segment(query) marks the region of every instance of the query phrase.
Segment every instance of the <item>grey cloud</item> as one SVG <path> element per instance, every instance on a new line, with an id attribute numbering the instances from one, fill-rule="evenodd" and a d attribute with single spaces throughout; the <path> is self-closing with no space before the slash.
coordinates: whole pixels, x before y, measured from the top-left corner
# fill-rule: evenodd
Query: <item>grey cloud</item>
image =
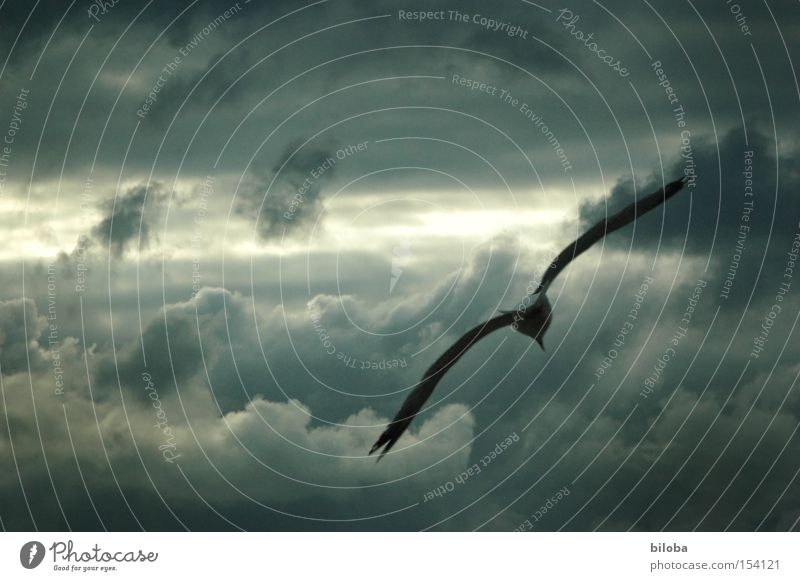
<path id="1" fill-rule="evenodd" d="M 742 127 L 733 128 L 716 142 L 706 137 L 694 140 L 690 151 L 692 168 L 697 174 L 695 185 L 638 221 L 633 228 L 612 234 L 604 241 L 612 248 L 686 253 L 706 258 L 717 275 L 731 278 L 730 300 L 742 305 L 749 302 L 752 288 L 773 289 L 784 272 L 779 264 L 786 262 L 794 234 L 800 227 L 797 214 L 793 210 L 797 204 L 800 182 L 796 159 L 778 149 L 759 123 L 747 127 L 747 140 Z M 684 156 L 665 164 L 664 172 L 650 175 L 635 189 L 631 177 L 620 178 L 607 198 L 596 203 L 585 203 L 580 210 L 581 224 L 586 226 L 621 208 L 637 197 L 655 190 L 663 184 L 683 174 L 689 161 Z"/>
<path id="2" fill-rule="evenodd" d="M 117 384 L 117 379 L 136 400 L 146 401 L 146 395 L 141 389 L 141 374 L 147 372 L 167 395 L 194 389 L 209 393 L 205 374 L 208 370 L 217 406 L 224 412 L 242 408 L 249 399 L 242 386 L 237 386 L 235 371 L 231 367 L 231 351 L 239 356 L 243 345 L 255 346 L 256 340 L 252 310 L 249 303 L 239 295 L 218 289 L 205 288 L 189 301 L 168 306 L 145 326 L 142 339 L 129 342 L 113 357 L 103 357 L 97 363 L 96 382 L 105 400 Z"/>
<path id="3" fill-rule="evenodd" d="M 580 210 L 581 224 L 589 225 L 632 202 L 636 197 L 654 191 L 664 183 L 680 178 L 688 167 L 698 175 L 695 184 L 663 207 L 637 221 L 636 247 L 684 249 L 694 253 L 726 253 L 742 224 L 749 227 L 748 247 L 755 243 L 758 251 L 763 251 L 763 243 L 774 231 L 791 232 L 796 224 L 789 209 L 794 203 L 798 184 L 796 162 L 788 155 L 776 154 L 775 146 L 759 123 L 747 127 L 748 141 L 741 126 L 731 129 L 716 142 L 705 136 L 694 139 L 687 153 L 691 158 L 673 156 L 662 171 L 648 175 L 636 188 L 630 175 L 622 178 L 615 184 L 607 198 L 596 203 L 585 203 Z M 609 236 L 609 242 L 619 246 L 629 246 L 633 228 Z M 750 201 L 754 203 L 752 214 L 748 221 L 742 222 L 745 203 Z M 753 196 L 745 197 L 746 179 L 750 179 Z M 748 157 L 753 175 L 744 176 Z M 776 220 L 772 221 L 773 209 Z M 780 174 L 780 183 L 775 179 Z M 655 231 L 659 236 L 650 236 Z"/>
<path id="4" fill-rule="evenodd" d="M 414 489 L 426 490 L 465 464 L 473 421 L 463 406 L 445 406 L 420 426 L 418 434 L 404 441 L 416 450 L 383 471 L 375 471 L 374 459 L 363 457 L 368 445 L 387 420 L 366 407 L 355 411 L 336 426 L 318 426 L 311 423 L 312 410 L 298 400 L 270 401 L 257 397 L 241 410 L 218 416 L 207 393 L 197 389 L 182 390 L 180 398 L 152 375 L 154 395 L 140 401 L 112 392 L 103 401 L 89 400 L 82 371 L 84 354 L 75 341 L 68 341 L 63 349 L 66 388 L 63 396 L 52 396 L 52 382 L 45 371 L 34 370 L 30 376 L 19 374 L 4 377 L 6 395 L 33 391 L 33 398 L 12 397 L 1 418 L 0 458 L 7 465 L 20 467 L 19 477 L 30 502 L 26 502 L 13 469 L 0 475 L 0 496 L 4 501 L 4 526 L 21 530 L 36 526 L 53 530 L 109 527 L 114 529 L 207 528 L 255 527 L 282 528 L 299 525 L 297 519 L 284 520 L 276 513 L 289 511 L 306 518 L 303 529 L 318 526 L 314 519 L 330 516 L 344 520 L 375 514 L 380 504 L 397 505 L 406 500 L 388 495 L 387 482 L 417 471 Z M 211 511 L 197 510 L 198 494 L 235 520 L 221 521 Z M 198 310 L 214 309 L 220 293 L 207 293 L 198 300 Z M 40 431 L 29 429 L 35 402 Z M 163 450 L 174 443 L 174 460 L 166 462 Z M 433 462 L 460 447 L 458 454 L 432 467 Z M 112 356 L 107 352 L 91 352 L 89 361 Z M 374 500 L 366 507 L 362 501 L 365 486 Z M 16 465 L 10 455 L 8 433 L 13 436 Z M 335 508 L 325 500 L 333 490 L 337 490 Z M 250 505 L 251 513 L 235 516 L 244 503 Z M 179 462 L 185 478 L 178 473 L 173 462 Z M 123 494 L 130 509 L 120 503 Z"/>
<path id="5" fill-rule="evenodd" d="M 641 379 L 663 349 L 670 327 L 680 319 L 693 272 L 685 271 L 649 344 L 645 340 L 670 289 L 668 271 L 660 274 L 625 352 L 594 392 L 578 405 L 611 338 L 600 334 L 588 360 L 576 362 L 613 295 L 618 269 L 609 267 L 580 310 L 594 267 L 589 254 L 573 266 L 559 300 L 549 351 L 527 350 L 530 340 L 511 332 L 489 338 L 453 370 L 435 405 L 402 443 L 403 448 L 441 431 L 424 445 L 383 461 L 378 472 L 373 462 L 320 457 L 309 463 L 298 445 L 333 455 L 362 455 L 401 395 L 344 402 L 334 393 L 309 389 L 302 397 L 304 371 L 294 371 L 289 401 L 274 391 L 219 414 L 200 370 L 195 312 L 199 315 L 206 360 L 217 399 L 238 382 L 229 366 L 230 350 L 223 299 L 235 354 L 248 386 L 259 387 L 248 362 L 262 358 L 254 338 L 250 298 L 208 288 L 191 301 L 168 306 L 166 318 L 180 379 L 180 401 L 171 384 L 163 313 L 154 317 L 146 329 L 148 366 L 181 448 L 182 469 L 203 496 L 237 524 L 248 528 L 337 529 L 345 525 L 303 522 L 256 507 L 225 483 L 193 443 L 196 435 L 217 469 L 249 496 L 281 510 L 319 516 L 364 515 L 358 506 L 368 494 L 371 506 L 384 508 L 413 503 L 481 459 L 512 431 L 523 438 L 474 479 L 422 511 L 348 526 L 352 528 L 421 528 L 446 518 L 438 528 L 461 530 L 487 523 L 485 529 L 514 529 L 554 491 L 568 484 L 572 492 L 559 509 L 537 524 L 537 529 L 624 529 L 632 525 L 649 530 L 663 526 L 702 477 L 745 416 L 766 375 L 756 375 L 742 385 L 729 405 L 723 406 L 737 371 L 719 376 L 674 442 L 669 441 L 698 399 L 707 365 L 692 374 L 698 379 L 677 385 L 712 313 L 704 313 L 659 387 L 659 398 L 642 406 L 606 448 L 637 400 Z M 124 416 L 116 386 L 94 403 L 83 398 L 82 355 L 73 344 L 64 350 L 72 383 L 67 392 L 72 434 L 93 494 L 104 498 L 101 515 L 119 528 L 137 527 L 117 499 L 107 467 L 88 461 L 101 456 L 91 406 L 97 411 L 114 467 L 137 516 L 156 526 L 180 528 L 155 497 L 128 433 L 129 424 L 148 470 L 168 503 L 193 528 L 228 528 L 232 525 L 198 507 L 197 497 L 160 458 L 161 433 L 154 429 L 151 402 L 141 393 L 138 337 L 117 352 L 126 403 Z M 773 377 L 732 447 L 669 528 L 692 527 L 717 498 L 711 492 L 725 486 L 776 412 L 796 372 L 789 361 Z M 478 286 L 488 293 L 474 309 L 475 320 L 491 311 L 516 261 L 512 243 L 496 244 L 497 268 L 480 284 L 491 246 L 480 249 L 450 314 L 442 314 L 441 324 L 452 323 Z M 63 529 L 37 446 L 22 427 L 31 413 L 23 399 L 15 399 L 11 422 L 20 461 L 26 462 L 25 489 L 47 500 L 34 509 L 39 521 Z M 771 516 L 766 513 L 797 467 L 785 459 L 797 456 L 791 444 L 733 526 L 747 531 L 768 516 L 764 527 L 772 531 L 796 509 L 795 496 L 787 497 Z M 727 495 L 737 508 L 756 486 L 796 424 L 796 395 L 790 396 L 755 456 Z M 48 443 L 65 442 L 62 410 L 48 408 L 50 381 L 39 374 L 33 376 L 41 419 L 51 424 L 44 434 L 49 464 L 63 486 L 72 481 L 81 490 L 71 449 Z M 400 485 L 340 491 L 290 483 L 255 460 L 296 478 L 331 484 L 363 486 L 412 472 L 470 442 L 472 436 L 488 429 L 450 462 Z M 418 372 L 409 366 L 400 373 L 353 374 L 349 385 L 342 370 L 328 376 L 352 391 L 416 381 Z M 633 264 L 603 328 L 617 328 L 627 313 L 635 284 L 642 279 L 645 260 Z M 337 346 L 368 357 L 358 336 L 348 337 L 346 319 L 336 319 L 332 303 L 321 302 Z M 282 317 L 260 321 L 269 359 L 275 367 L 290 354 L 279 331 Z M 647 509 L 719 411 L 722 415 L 707 442 L 648 513 Z M 5 494 L 16 501 L 7 521 L 13 528 L 26 527 L 24 503 L 10 480 L 3 484 Z M 93 515 L 80 494 L 62 495 L 71 523 Z M 312 370 L 320 374 L 318 337 L 295 343 Z M 718 508 L 702 526 L 714 530 L 728 523 L 735 513 Z M 635 494 L 612 513 L 624 494 L 667 449 Z M 713 337 L 703 350 L 703 360 L 724 351 L 725 335 Z M 611 484 L 568 524 L 570 518 L 624 462 Z M 114 360 L 108 349 L 96 350 L 89 361 L 93 368 Z M 4 385 L 15 393 L 27 388 L 27 378 L 19 373 Z M 114 376 L 94 375 L 95 391 L 117 385 Z M 632 374 L 613 402 L 604 409 L 607 399 L 632 365 Z M 559 460 L 558 467 L 528 493 L 515 499 Z M 575 487 L 570 483 L 600 451 L 601 455 Z M 667 409 L 642 444 L 637 444 L 664 405 Z M 296 341 L 301 327 L 309 324 L 289 317 Z M 393 323 L 411 322 L 420 314 L 410 310 Z M 359 317 L 378 312 L 350 303 Z M 540 416 L 524 434 L 520 429 L 541 409 Z M 563 455 L 590 424 L 591 428 L 563 459 Z M 391 309 L 379 303 L 379 323 Z M 375 342 L 374 357 L 390 353 Z M 319 423 L 313 415 L 338 422 L 339 426 Z M 637 366 L 632 361 L 640 346 L 645 347 Z M 464 513 L 454 514 L 472 500 L 477 503 Z M 668 396 L 679 387 L 679 397 L 667 405 Z M 510 479 L 494 492 L 490 490 L 508 475 Z M 564 381 L 567 386 L 547 403 Z"/>
<path id="6" fill-rule="evenodd" d="M 312 145 L 300 148 L 300 144 L 293 144 L 285 150 L 276 164 L 270 170 L 259 164 L 253 168 L 251 178 L 239 192 L 236 208 L 238 214 L 255 219 L 257 232 L 264 239 L 280 239 L 284 232 L 288 234 L 300 231 L 317 220 L 322 209 L 322 194 L 336 173 L 336 148 Z"/>
<path id="7" fill-rule="evenodd" d="M 159 216 L 159 211 L 169 195 L 160 184 L 154 183 L 149 185 L 140 185 L 132 187 L 122 194 L 104 203 L 105 216 L 92 230 L 92 234 L 100 244 L 107 246 L 112 254 L 117 258 L 133 247 L 140 249 L 147 248 L 154 236 L 152 229 Z"/>
<path id="8" fill-rule="evenodd" d="M 46 316 L 40 315 L 36 305 L 31 299 L 14 299 L 6 301 L 0 301 L 0 362 L 4 375 L 33 371 L 42 367 L 44 363 L 41 346 L 38 340 L 48 327 Z"/>

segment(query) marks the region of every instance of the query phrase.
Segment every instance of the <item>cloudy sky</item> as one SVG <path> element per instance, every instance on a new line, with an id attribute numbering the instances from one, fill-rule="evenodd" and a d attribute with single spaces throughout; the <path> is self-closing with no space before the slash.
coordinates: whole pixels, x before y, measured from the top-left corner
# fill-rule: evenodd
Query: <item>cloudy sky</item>
<path id="1" fill-rule="evenodd" d="M 315 2 L 8 0 L 0 3 L 0 207 L 4 243 L 0 249 L 0 520 L 3 530 L 798 530 L 800 526 L 800 355 L 796 328 L 800 314 L 800 164 L 798 160 L 798 2 L 529 2 L 320 0 Z M 682 175 L 691 182 L 676 198 L 589 250 L 560 275 L 548 293 L 555 312 L 544 350 L 511 329 L 498 331 L 473 348 L 447 375 L 406 434 L 380 464 L 365 454 L 424 371 L 461 333 L 503 309 L 515 309 L 552 257 L 587 226 Z"/>

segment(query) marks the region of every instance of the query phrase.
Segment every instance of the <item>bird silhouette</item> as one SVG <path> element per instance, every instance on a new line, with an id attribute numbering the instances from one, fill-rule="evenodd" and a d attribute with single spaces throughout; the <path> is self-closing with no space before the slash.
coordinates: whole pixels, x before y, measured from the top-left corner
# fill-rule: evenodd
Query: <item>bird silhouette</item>
<path id="1" fill-rule="evenodd" d="M 383 448 L 378 461 L 392 448 L 411 423 L 445 373 L 459 360 L 470 347 L 494 331 L 510 325 L 513 329 L 532 338 L 544 349 L 543 337 L 551 323 L 552 311 L 546 292 L 553 280 L 570 262 L 608 234 L 628 224 L 678 193 L 687 184 L 687 179 L 683 178 L 668 184 L 662 188 L 629 205 L 617 213 L 598 222 L 563 250 L 550 264 L 541 282 L 533 294 L 536 298 L 527 306 L 514 311 L 504 311 L 499 315 L 474 327 L 463 335 L 428 368 L 421 380 L 406 398 L 399 411 L 369 451 L 370 455 Z"/>

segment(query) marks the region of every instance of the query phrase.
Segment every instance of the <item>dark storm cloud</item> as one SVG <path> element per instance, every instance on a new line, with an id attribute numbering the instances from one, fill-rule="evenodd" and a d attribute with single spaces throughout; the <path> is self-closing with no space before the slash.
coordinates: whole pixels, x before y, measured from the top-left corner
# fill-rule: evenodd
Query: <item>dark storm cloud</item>
<path id="1" fill-rule="evenodd" d="M 0 28 L 3 32 L 0 36 L 0 44 L 5 54 L 15 57 L 41 51 L 47 39 L 63 17 L 62 30 L 82 28 L 89 28 L 89 19 L 84 5 L 89 3 L 83 0 L 74 3 L 72 10 L 68 10 L 69 4 L 55 0 L 41 0 L 35 3 L 21 2 L 5 2 L 0 9 Z M 14 53 L 10 52 L 15 42 Z M 19 40 L 16 35 L 20 34 Z"/>
<path id="2" fill-rule="evenodd" d="M 463 268 L 448 274 L 430 290 L 425 281 L 414 281 L 411 293 L 394 298 L 386 295 L 385 288 L 363 288 L 358 295 L 315 294 L 305 307 L 276 309 L 265 316 L 255 314 L 250 298 L 222 289 L 203 288 L 192 300 L 170 305 L 145 326 L 142 340 L 131 340 L 113 357 L 99 358 L 95 383 L 105 399 L 108 390 L 116 391 L 117 377 L 134 399 L 142 399 L 139 376 L 145 368 L 167 393 L 197 388 L 212 395 L 222 413 L 241 410 L 258 394 L 274 401 L 291 396 L 316 409 L 324 409 L 323 421 L 339 421 L 353 411 L 353 405 L 369 405 L 388 415 L 396 404 L 396 396 L 367 399 L 342 398 L 323 386 L 358 394 L 369 394 L 375 391 L 374 381 L 379 365 L 383 391 L 394 391 L 412 384 L 446 343 L 502 306 L 512 308 L 524 291 L 519 288 L 520 251 L 518 240 L 506 235 L 481 246 Z M 321 327 L 340 351 L 332 356 L 320 340 Z M 343 357 L 376 366 L 374 370 L 348 367 Z M 314 368 L 316 379 L 298 383 L 295 378 L 304 375 L 307 366 Z M 378 281 L 370 280 L 370 287 L 378 287 Z M 386 263 L 387 280 L 392 267 Z M 412 356 L 425 347 L 423 354 Z"/>
<path id="3" fill-rule="evenodd" d="M 334 292 L 314 294 L 305 307 L 287 312 L 290 349 L 285 338 L 271 338 L 269 362 L 279 385 L 288 392 L 317 408 L 326 408 L 325 419 L 332 420 L 353 402 L 337 395 L 337 391 L 356 395 L 357 401 L 388 415 L 395 411 L 406 390 L 415 384 L 424 371 L 448 345 L 466 330 L 495 313 L 501 306 L 511 308 L 522 295 L 519 291 L 520 250 L 518 241 L 509 235 L 490 240 L 479 247 L 462 267 L 449 272 L 430 272 L 413 280 L 403 280 L 406 289 L 397 297 L 387 294 L 391 256 L 381 269 L 379 256 L 361 257 L 358 262 L 367 273 L 358 293 L 338 294 Z M 314 382 L 298 384 L 290 379 L 301 371 L 300 363 L 315 370 Z M 442 403 L 438 403 L 449 392 L 450 382 L 432 398 L 433 405 L 425 410 L 421 417 L 430 417 Z M 385 278 L 373 275 L 382 270 L 387 274 Z M 402 276 L 415 276 L 410 272 Z"/>
<path id="4" fill-rule="evenodd" d="M 166 29 L 188 2 L 163 7 L 150 6 L 109 55 L 108 50 L 143 5 L 120 2 L 100 18 L 70 67 L 66 83 L 62 84 L 46 129 L 48 147 L 38 153 L 36 177 L 43 180 L 62 165 L 73 124 L 80 113 L 74 141 L 93 146 L 71 149 L 64 173 L 83 181 L 90 159 L 96 169 L 116 169 L 128 139 L 108 139 L 109 135 L 130 136 L 138 120 L 141 124 L 126 164 L 134 174 L 151 167 L 155 150 L 165 165 L 177 162 L 193 132 L 200 131 L 183 168 L 184 173 L 205 173 L 234 127 L 249 113 L 248 122 L 238 130 L 230 159 L 242 159 L 263 139 L 264 131 L 297 110 L 299 92 L 309 97 L 304 102 L 347 84 L 383 76 L 416 74 L 449 76 L 453 73 L 496 84 L 528 102 L 544 117 L 581 167 L 575 179 L 595 179 L 591 162 L 593 152 L 572 115 L 550 91 L 512 66 L 458 48 L 484 52 L 510 61 L 538 75 L 567 102 L 599 147 L 603 167 L 624 172 L 625 160 L 613 121 L 603 113 L 608 96 L 626 135 L 641 140 L 639 128 L 647 120 L 631 113 L 640 107 L 634 95 L 615 78 L 606 75 L 583 45 L 554 23 L 555 16 L 521 2 L 507 2 L 490 9 L 480 3 L 458 4 L 460 12 L 511 23 L 529 32 L 527 40 L 472 22 L 401 22 L 396 3 L 371 4 L 367 12 L 361 3 L 333 1 L 296 13 L 231 50 L 235 44 L 260 27 L 300 6 L 291 3 L 247 4 L 205 36 L 203 29 L 235 2 L 197 3 Z M 748 45 L 740 43 L 735 23 L 724 10 L 708 11 L 717 43 L 724 44 L 725 63 L 710 39 L 691 31 L 692 42 L 684 42 L 688 54 L 672 49 L 670 33 L 647 6 L 636 6 L 624 20 L 632 29 L 652 31 L 643 41 L 655 58 L 661 58 L 695 123 L 707 124 L 710 113 L 702 95 L 711 94 L 714 115 L 723 122 L 740 116 L 730 82 L 719 73 L 730 65 L 738 94 L 748 111 L 768 112 L 763 86 L 750 80 L 760 76 Z M 339 119 L 371 107 L 407 104 L 412 96 L 422 104 L 469 110 L 534 144 L 527 146 L 539 161 L 550 152 L 548 144 L 535 140 L 535 128 L 522 124 L 519 112 L 495 98 L 476 99 L 468 90 L 456 90 L 448 83 L 401 81 L 396 84 L 364 85 L 340 100 L 328 99 L 314 106 L 312 115 L 297 119 L 290 132 L 267 147 L 275 158 L 288 142 L 319 130 L 319 119 Z M 76 3 L 40 62 L 33 81 L 27 79 L 40 54 L 20 44 L 10 61 L 3 110 L 10 104 L 18 85 L 31 86 L 32 105 L 15 148 L 19 177 L 29 173 L 22 160 L 31 158 L 47 107 L 57 84 L 50 81 L 64 72 L 91 20 L 85 12 L 90 3 Z M 598 6 L 574 6 L 584 25 L 610 46 L 620 43 L 620 52 L 637 72 L 636 86 L 649 109 L 662 113 L 663 95 L 638 44 Z M 145 120 L 135 115 L 165 67 L 200 35 L 202 39 L 169 77 Z M 403 132 L 410 122 L 399 114 L 355 129 L 359 138 Z M 781 59 L 762 59 L 773 100 L 794 106 L 792 91 L 779 91 Z M 42 44 L 60 16 L 39 5 L 27 26 L 39 26 Z M 309 72 L 323 61 L 356 52 L 398 45 L 435 45 L 455 48 L 377 50 Z M 302 72 L 303 76 L 253 113 L 248 109 L 281 83 Z M 680 35 L 689 34 L 691 11 L 685 7 L 669 21 Z M 651 144 L 634 148 L 634 164 L 650 166 L 656 154 Z M 451 138 L 472 135 L 477 130 L 454 119 L 448 124 Z M 762 9 L 748 16 L 753 26 L 772 26 L 768 13 Z M 783 49 L 776 37 L 758 37 L 770 54 Z M 282 49 L 287 44 L 321 28 L 330 21 L 342 27 L 312 35 Z M 669 115 L 655 115 L 653 121 L 659 134 L 666 132 Z M 390 18 L 345 25 L 348 20 L 389 13 Z M 25 10 L 16 7 L 9 23 L 22 25 Z M 276 54 L 239 80 L 239 75 L 275 50 Z M 123 83 L 133 73 L 110 118 L 106 119 Z M 719 79 L 700 87 L 693 77 L 693 67 L 705 79 Z M 499 156 L 517 155 L 507 142 L 496 151 Z M 144 50 L 163 29 L 166 33 L 145 56 Z M 449 2 L 432 3 L 431 9 L 453 10 Z M 172 123 L 165 145 L 160 146 L 165 123 Z M 518 163 L 504 171 L 514 181 Z M 413 126 L 429 127 L 427 119 L 412 120 Z M 228 92 L 206 120 L 211 104 Z M 586 83 L 581 72 L 586 72 L 596 87 Z M 145 58 L 135 72 L 131 69 L 141 56 Z M 535 35 L 555 49 L 532 40 Z M 466 165 L 461 174 L 479 169 Z M 577 69 L 555 50 L 576 62 Z M 97 72 L 99 80 L 88 90 Z"/>
<path id="5" fill-rule="evenodd" d="M 271 169 L 255 164 L 251 177 L 238 193 L 236 212 L 243 216 L 256 219 L 256 227 L 259 234 L 265 240 L 281 238 L 284 233 L 290 234 L 303 229 L 317 220 L 322 209 L 322 195 L 336 173 L 336 148 L 311 145 L 302 148 L 300 144 L 293 144 L 285 150 L 276 164 Z"/>
<path id="6" fill-rule="evenodd" d="M 715 253 L 727 253 L 742 225 L 747 228 L 748 247 L 754 244 L 758 251 L 763 251 L 763 242 L 776 231 L 789 232 L 795 228 L 796 220 L 790 210 L 796 204 L 799 181 L 795 156 L 777 153 L 775 144 L 761 126 L 750 126 L 746 139 L 742 127 L 732 128 L 716 142 L 705 136 L 695 140 L 681 157 L 672 156 L 662 172 L 652 173 L 635 187 L 630 176 L 623 177 L 613 187 L 607 198 L 594 203 L 585 203 L 580 210 L 580 218 L 583 226 L 591 225 L 635 200 L 684 175 L 687 168 L 697 176 L 693 185 L 660 208 L 637 221 L 636 245 L 708 254 L 714 246 Z M 608 242 L 620 246 L 629 246 L 633 228 L 609 236 Z"/>
<path id="7" fill-rule="evenodd" d="M 736 279 L 732 297 L 747 302 L 751 287 L 772 288 L 783 275 L 783 269 L 779 267 L 790 251 L 793 237 L 800 227 L 796 209 L 800 193 L 800 173 L 795 155 L 776 151 L 776 144 L 759 124 L 748 127 L 747 137 L 741 127 L 732 128 L 716 142 L 704 137 L 693 142 L 683 155 L 666 163 L 664 171 L 652 174 L 635 188 L 631 177 L 620 178 L 606 199 L 583 205 L 580 210 L 581 223 L 585 227 L 622 208 L 636 198 L 656 190 L 664 183 L 678 178 L 689 167 L 696 177 L 695 185 L 636 222 L 635 235 L 632 227 L 607 237 L 607 243 L 613 248 L 686 253 L 707 258 L 718 273 Z M 762 264 L 765 256 L 771 258 Z"/>
<path id="8" fill-rule="evenodd" d="M 106 215 L 92 230 L 92 235 L 117 258 L 121 257 L 128 249 L 146 249 L 155 235 L 152 230 L 158 219 L 162 205 L 170 196 L 159 183 L 133 186 L 120 196 L 116 196 L 102 205 Z"/>
<path id="9" fill-rule="evenodd" d="M 185 388 L 190 379 L 203 377 L 205 369 L 215 370 L 215 361 L 223 360 L 230 351 L 226 330 L 226 322 L 232 325 L 237 333 L 245 333 L 252 328 L 252 321 L 247 320 L 246 303 L 241 299 L 218 289 L 204 289 L 193 301 L 168 306 L 161 316 L 156 316 L 145 326 L 141 342 L 134 341 L 128 342 L 116 357 L 102 359 L 98 364 L 97 385 L 110 389 L 120 382 L 136 400 L 146 401 L 141 385 L 140 375 L 147 371 L 167 394 L 174 393 L 176 388 Z M 222 408 L 226 411 L 230 410 L 231 394 L 221 394 Z M 227 296 L 227 311 L 223 310 L 223 293 Z"/>
<path id="10" fill-rule="evenodd" d="M 83 358 L 112 360 L 111 351 L 93 348 L 87 355 L 70 339 L 62 349 L 65 385 L 63 396 L 54 397 L 48 370 L 4 376 L 4 389 L 9 403 L 0 419 L 0 459 L 12 466 L 8 436 L 11 432 L 19 474 L 9 470 L 0 475 L 0 497 L 4 502 L 4 526 L 12 528 L 95 529 L 101 526 L 125 529 L 217 528 L 237 526 L 191 509 L 199 493 L 249 529 L 256 525 L 251 515 L 235 517 L 244 498 L 261 503 L 261 526 L 284 528 L 292 526 L 275 518 L 270 506 L 312 518 L 329 514 L 368 515 L 375 511 L 365 508 L 358 486 L 337 496 L 338 509 L 331 512 L 324 486 L 380 485 L 388 474 L 397 479 L 408 470 L 425 472 L 417 478 L 419 487 L 428 488 L 462 464 L 468 452 L 467 440 L 474 424 L 462 405 L 444 406 L 408 442 L 417 444 L 414 457 L 378 473 L 371 459 L 359 458 L 386 419 L 362 407 L 335 425 L 315 426 L 311 421 L 312 410 L 298 400 L 272 401 L 257 397 L 242 409 L 219 417 L 207 393 L 187 379 L 179 396 L 157 375 L 157 364 L 145 378 L 137 369 L 134 378 L 145 398 L 131 393 L 136 384 L 127 385 L 124 395 L 112 388 L 105 397 L 89 399 L 83 372 Z M 209 288 L 187 303 L 169 307 L 174 313 L 198 311 L 208 347 L 216 353 L 207 362 L 212 367 L 221 350 L 214 339 L 224 340 L 221 303 L 224 293 L 235 312 L 237 302 L 247 300 Z M 373 502 L 396 505 L 405 499 L 393 497 L 389 490 L 377 488 L 372 494 Z M 422 470 L 459 445 L 461 452 L 433 468 Z M 39 425 L 36 431 L 29 427 L 35 401 Z M 97 516 L 89 498 L 100 498 Z M 105 380 L 98 375 L 92 383 L 102 389 Z M 120 356 L 137 347 L 136 342 L 123 348 Z M 253 351 L 252 340 L 241 348 Z M 32 398 L 17 395 L 31 392 Z M 128 503 L 120 504 L 123 494 Z"/>

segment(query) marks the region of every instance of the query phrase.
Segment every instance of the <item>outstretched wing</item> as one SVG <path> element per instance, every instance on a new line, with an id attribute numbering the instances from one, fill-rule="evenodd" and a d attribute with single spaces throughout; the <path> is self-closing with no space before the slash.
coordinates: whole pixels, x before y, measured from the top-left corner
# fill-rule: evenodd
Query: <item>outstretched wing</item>
<path id="1" fill-rule="evenodd" d="M 551 263 L 545 273 L 536 293 L 548 288 L 553 279 L 575 258 L 584 252 L 595 243 L 610 233 L 626 225 L 647 212 L 663 203 L 683 188 L 687 182 L 686 177 L 675 181 L 631 204 L 617 213 L 602 220 L 588 230 L 560 253 Z"/>
<path id="2" fill-rule="evenodd" d="M 442 355 L 430 366 L 419 383 L 407 397 L 400 410 L 372 447 L 368 454 L 372 454 L 383 447 L 379 460 L 391 449 L 404 432 L 427 400 L 442 377 L 458 360 L 469 348 L 481 339 L 494 331 L 510 324 L 514 321 L 514 312 L 502 314 L 474 327 L 460 338 Z"/>

